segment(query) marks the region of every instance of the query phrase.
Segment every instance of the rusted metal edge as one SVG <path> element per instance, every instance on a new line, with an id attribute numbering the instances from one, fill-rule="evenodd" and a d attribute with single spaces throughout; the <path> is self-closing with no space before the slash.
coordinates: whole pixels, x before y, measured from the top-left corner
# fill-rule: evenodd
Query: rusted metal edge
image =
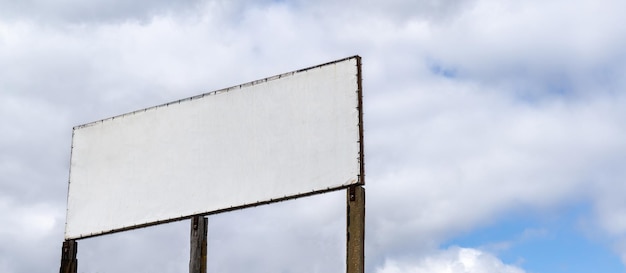
<path id="1" fill-rule="evenodd" d="M 300 73 L 326 66 L 356 58 L 357 60 L 359 72 L 359 86 L 360 84 L 360 56 L 354 55 L 355 56 L 348 57 L 333 61 L 297 70 L 280 74 L 257 80 L 246 83 L 225 88 L 217 90 L 170 102 L 122 114 L 106 118 L 80 125 L 74 126 L 73 130 L 89 127 L 107 121 L 139 113 L 144 112 L 171 105 L 202 98 L 207 96 L 216 95 L 243 88 L 287 77 Z"/>
<path id="2" fill-rule="evenodd" d="M 64 231 L 64 235 L 67 230 L 67 223 L 68 225 L 67 217 L 69 210 L 69 193 L 71 181 L 71 162 L 73 150 L 74 140 L 74 130 L 72 130 L 72 135 L 70 153 L 70 165 L 68 173 L 67 182 L 68 180 L 67 186 L 66 205 L 66 211 L 65 215 L 66 215 L 65 220 Z"/>
<path id="3" fill-rule="evenodd" d="M 365 176 L 364 145 L 364 133 L 363 110 L 363 106 L 362 75 L 362 70 L 361 68 L 362 64 L 360 56 L 357 55 L 352 58 L 356 58 L 357 64 L 357 99 L 358 115 L 359 137 L 359 162 L 360 166 L 359 183 L 363 186 L 365 183 Z"/>
<path id="4" fill-rule="evenodd" d="M 196 216 L 205 216 L 249 208 L 274 203 L 320 194 L 345 189 L 352 186 L 363 185 L 360 180 L 357 183 L 344 185 L 338 187 L 328 188 L 323 190 L 301 193 L 296 195 L 256 202 L 243 205 L 213 211 L 201 212 L 189 215 L 177 217 L 169 219 L 126 227 L 102 232 L 98 233 L 86 234 L 75 237 L 65 237 L 66 240 L 77 240 L 100 236 L 147 227 L 189 219 Z"/>

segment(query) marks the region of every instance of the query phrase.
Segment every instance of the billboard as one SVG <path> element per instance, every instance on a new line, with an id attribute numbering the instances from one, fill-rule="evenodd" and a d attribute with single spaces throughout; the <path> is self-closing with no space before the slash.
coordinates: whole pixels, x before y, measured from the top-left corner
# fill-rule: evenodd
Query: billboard
<path id="1" fill-rule="evenodd" d="M 354 185 L 363 184 L 363 156 L 360 57 L 356 56 L 263 79 L 74 127 L 73 132 L 65 239 L 78 239 L 183 219 L 195 215 L 210 214 L 345 188 Z"/>

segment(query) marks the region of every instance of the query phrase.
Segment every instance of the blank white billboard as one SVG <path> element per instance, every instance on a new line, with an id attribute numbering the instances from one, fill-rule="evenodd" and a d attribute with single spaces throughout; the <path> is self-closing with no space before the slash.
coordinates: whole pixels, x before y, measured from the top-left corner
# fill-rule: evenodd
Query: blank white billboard
<path id="1" fill-rule="evenodd" d="M 344 188 L 356 184 L 363 184 L 363 162 L 360 57 L 356 56 L 333 62 L 268 78 L 75 127 L 73 133 L 65 239 L 77 239 L 182 219 L 195 215 L 208 214 Z"/>

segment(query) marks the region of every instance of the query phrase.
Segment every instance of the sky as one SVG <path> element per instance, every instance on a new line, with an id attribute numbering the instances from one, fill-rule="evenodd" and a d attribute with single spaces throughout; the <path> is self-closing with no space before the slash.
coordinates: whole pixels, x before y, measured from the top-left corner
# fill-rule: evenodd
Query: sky
<path id="1" fill-rule="evenodd" d="M 89 122 L 354 55 L 362 56 L 366 190 L 366 273 L 499 273 L 626 272 L 626 251 L 626 89 L 626 26 L 623 22 L 624 0 L 467 0 L 311 1 L 295 0 L 227 1 L 223 0 L 157 1 L 92 0 L 0 1 L 0 273 L 58 272 L 64 230 L 72 127 Z M 341 191 L 209 216 L 208 272 L 341 272 L 345 267 L 345 192 Z M 187 272 L 189 252 L 189 221 L 183 221 L 78 241 L 79 272 Z"/>

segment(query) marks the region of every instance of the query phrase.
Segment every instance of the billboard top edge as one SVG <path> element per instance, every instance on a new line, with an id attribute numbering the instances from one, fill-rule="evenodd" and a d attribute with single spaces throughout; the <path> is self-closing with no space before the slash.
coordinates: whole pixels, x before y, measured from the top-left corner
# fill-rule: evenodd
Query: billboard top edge
<path id="1" fill-rule="evenodd" d="M 340 59 L 309 67 L 275 75 L 268 77 L 233 86 L 216 90 L 185 98 L 161 104 L 153 106 L 106 118 L 94 121 L 72 127 L 75 130 L 92 126 L 99 123 L 129 115 L 175 104 L 201 98 L 212 95 L 216 95 L 234 90 L 259 84 L 270 81 L 279 79 L 322 67 L 346 61 L 353 59 L 357 59 L 357 66 L 360 62 L 360 55 L 354 55 Z"/>

